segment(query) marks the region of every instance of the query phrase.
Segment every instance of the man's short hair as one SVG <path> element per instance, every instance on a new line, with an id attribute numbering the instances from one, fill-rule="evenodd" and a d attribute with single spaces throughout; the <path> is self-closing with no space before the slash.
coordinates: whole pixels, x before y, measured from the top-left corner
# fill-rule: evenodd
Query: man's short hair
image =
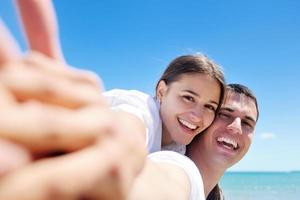
<path id="1" fill-rule="evenodd" d="M 240 94 L 242 94 L 250 98 L 255 102 L 257 113 L 257 117 L 256 121 L 258 120 L 259 114 L 259 110 L 256 96 L 255 95 L 249 88 L 243 85 L 239 84 L 231 83 L 233 84 L 228 84 L 226 87 L 227 90 Z"/>

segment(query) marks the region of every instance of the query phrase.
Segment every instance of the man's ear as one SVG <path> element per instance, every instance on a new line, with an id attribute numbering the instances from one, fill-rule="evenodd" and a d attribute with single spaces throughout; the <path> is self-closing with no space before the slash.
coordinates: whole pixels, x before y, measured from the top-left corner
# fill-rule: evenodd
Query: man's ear
<path id="1" fill-rule="evenodd" d="M 156 96 L 158 101 L 161 102 L 163 97 L 164 97 L 167 91 L 168 87 L 165 81 L 164 80 L 160 80 L 158 84 L 156 92 Z"/>

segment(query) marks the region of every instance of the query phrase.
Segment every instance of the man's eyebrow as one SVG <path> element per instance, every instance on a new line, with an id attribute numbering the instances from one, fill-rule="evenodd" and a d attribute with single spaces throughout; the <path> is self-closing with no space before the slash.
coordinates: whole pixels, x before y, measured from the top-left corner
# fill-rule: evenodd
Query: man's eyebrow
<path id="1" fill-rule="evenodd" d="M 187 92 L 192 94 L 197 97 L 199 97 L 201 96 L 197 93 L 191 90 L 184 90 L 182 91 Z M 210 103 L 214 104 L 218 106 L 219 105 L 216 101 L 210 100 Z"/>
<path id="2" fill-rule="evenodd" d="M 221 107 L 220 110 L 225 110 L 230 112 L 234 112 L 234 109 L 233 109 L 229 107 Z"/>
<path id="3" fill-rule="evenodd" d="M 255 119 L 250 116 L 246 116 L 246 120 L 247 119 L 253 122 L 254 123 L 256 123 L 256 120 L 253 120 Z"/>

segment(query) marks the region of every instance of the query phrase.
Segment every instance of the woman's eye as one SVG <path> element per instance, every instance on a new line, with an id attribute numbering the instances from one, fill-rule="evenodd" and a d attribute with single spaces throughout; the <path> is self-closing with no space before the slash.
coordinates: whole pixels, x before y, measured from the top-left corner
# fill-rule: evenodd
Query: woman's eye
<path id="1" fill-rule="evenodd" d="M 209 109 L 210 110 L 211 110 L 215 112 L 216 110 L 216 108 L 214 106 L 210 105 L 206 105 L 205 107 Z"/>
<path id="2" fill-rule="evenodd" d="M 184 95 L 183 98 L 184 100 L 190 102 L 194 102 L 194 98 L 190 96 L 186 95 Z"/>

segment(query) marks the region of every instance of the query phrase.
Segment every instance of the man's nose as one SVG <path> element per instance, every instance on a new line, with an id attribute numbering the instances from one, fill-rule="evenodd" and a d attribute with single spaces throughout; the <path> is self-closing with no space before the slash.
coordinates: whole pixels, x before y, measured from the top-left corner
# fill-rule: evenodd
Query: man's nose
<path id="1" fill-rule="evenodd" d="M 242 134 L 241 121 L 241 119 L 239 118 L 234 118 L 232 122 L 227 126 L 227 129 L 231 131 L 232 133 L 237 134 Z"/>

